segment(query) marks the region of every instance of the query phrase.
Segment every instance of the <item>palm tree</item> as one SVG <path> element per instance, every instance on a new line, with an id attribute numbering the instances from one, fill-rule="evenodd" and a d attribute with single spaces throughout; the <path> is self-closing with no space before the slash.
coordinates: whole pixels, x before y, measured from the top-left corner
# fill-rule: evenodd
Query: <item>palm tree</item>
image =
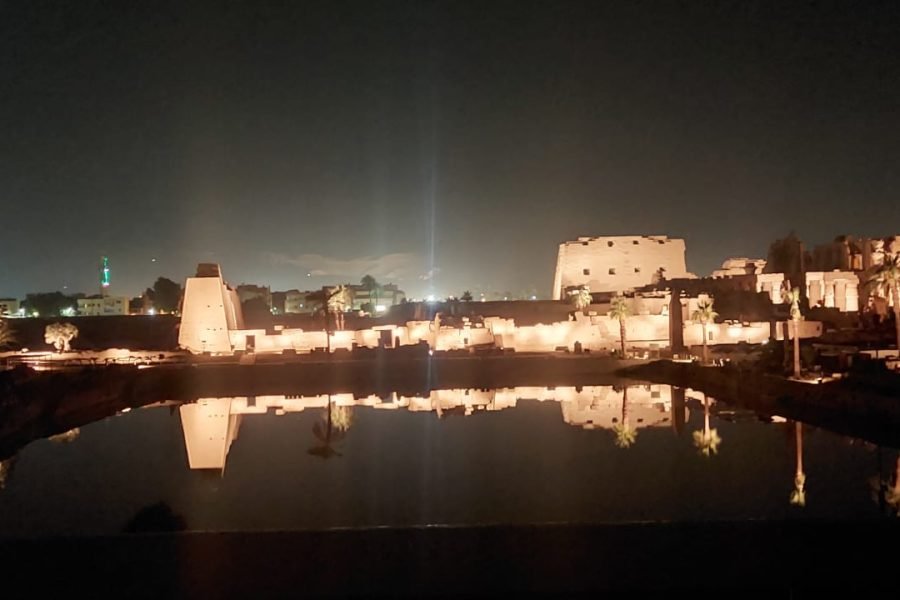
<path id="1" fill-rule="evenodd" d="M 78 330 L 76 326 L 70 323 L 53 323 L 45 327 L 45 342 L 54 346 L 59 353 L 71 351 L 70 344 L 71 340 L 78 336 Z"/>
<path id="2" fill-rule="evenodd" d="M 805 495 L 805 483 L 806 479 L 803 467 L 802 452 L 803 454 L 802 423 L 794 422 L 795 432 L 796 465 L 794 481 L 794 488 L 790 496 L 790 504 L 802 507 L 804 507 L 806 502 Z"/>
<path id="3" fill-rule="evenodd" d="M 630 427 L 628 411 L 628 387 L 626 386 L 623 390 L 622 408 L 621 421 L 613 427 L 615 435 L 615 445 L 620 448 L 629 448 L 635 443 L 637 435 L 636 429 Z"/>
<path id="4" fill-rule="evenodd" d="M 703 339 L 703 363 L 708 365 L 708 342 L 707 327 L 709 323 L 713 323 L 718 314 L 714 309 L 712 299 L 704 299 L 699 302 L 696 308 L 691 315 L 691 319 L 700 323 L 702 327 Z"/>
<path id="5" fill-rule="evenodd" d="M 381 285 L 377 282 L 373 276 L 366 274 L 361 280 L 361 287 L 369 292 L 371 298 L 375 299 L 372 303 L 375 310 L 377 311 L 378 301 L 378 294 L 381 289 Z"/>
<path id="6" fill-rule="evenodd" d="M 469 290 L 465 290 L 460 299 L 464 302 L 470 302 L 473 300 L 473 296 Z"/>
<path id="7" fill-rule="evenodd" d="M 323 319 L 323 330 L 326 336 L 326 351 L 330 356 L 330 340 L 329 323 L 328 296 L 327 287 L 323 288 L 307 295 L 307 300 L 313 308 L 311 312 L 315 315 L 321 315 Z"/>
<path id="8" fill-rule="evenodd" d="M 327 296 L 327 305 L 329 310 L 335 314 L 335 325 L 338 330 L 344 329 L 344 313 L 350 303 L 348 291 L 345 285 L 340 285 Z"/>
<path id="9" fill-rule="evenodd" d="M 716 429 L 711 429 L 710 424 L 709 401 L 708 397 L 704 394 L 703 404 L 704 406 L 704 426 L 702 431 L 695 431 L 693 434 L 693 440 L 695 445 L 704 456 L 708 457 L 718 452 L 718 447 L 722 441 L 718 434 Z"/>
<path id="10" fill-rule="evenodd" d="M 890 297 L 893 303 L 893 310 L 895 319 L 896 339 L 898 351 L 900 353 L 900 252 L 890 256 L 885 256 L 884 262 L 879 266 L 868 282 L 871 285 L 886 298 Z"/>
<path id="11" fill-rule="evenodd" d="M 16 342 L 16 337 L 7 319 L 0 319 L 0 348 L 6 347 Z"/>
<path id="12" fill-rule="evenodd" d="M 338 286 L 330 292 L 327 287 L 323 287 L 321 291 L 316 291 L 308 296 L 309 301 L 317 303 L 316 313 L 321 313 L 324 321 L 324 329 L 326 336 L 326 351 L 330 356 L 331 350 L 331 336 L 332 332 L 331 323 L 331 315 L 334 313 L 336 329 L 343 329 L 343 313 L 348 303 L 347 298 L 348 294 L 345 286 Z"/>
<path id="13" fill-rule="evenodd" d="M 789 291 L 785 291 L 784 296 L 784 302 L 790 304 L 790 315 L 793 326 L 793 374 L 795 378 L 800 378 L 801 371 L 800 358 L 799 324 L 802 319 L 802 315 L 799 306 L 801 297 L 799 287 L 794 287 Z"/>
<path id="14" fill-rule="evenodd" d="M 582 287 L 569 291 L 569 302 L 574 305 L 576 310 L 584 310 L 591 304 L 592 300 L 590 290 L 588 286 L 582 286 Z"/>
<path id="15" fill-rule="evenodd" d="M 346 431 L 334 426 L 334 422 L 331 396 L 329 394 L 326 412 L 326 418 L 323 420 L 318 420 L 314 423 L 312 431 L 319 443 L 308 449 L 308 453 L 321 458 L 326 459 L 342 455 L 332 446 L 344 437 Z"/>
<path id="16" fill-rule="evenodd" d="M 609 312 L 609 317 L 619 320 L 620 334 L 620 341 L 622 358 L 626 358 L 626 329 L 625 322 L 630 313 L 626 299 L 620 295 L 611 300 L 611 309 Z"/>

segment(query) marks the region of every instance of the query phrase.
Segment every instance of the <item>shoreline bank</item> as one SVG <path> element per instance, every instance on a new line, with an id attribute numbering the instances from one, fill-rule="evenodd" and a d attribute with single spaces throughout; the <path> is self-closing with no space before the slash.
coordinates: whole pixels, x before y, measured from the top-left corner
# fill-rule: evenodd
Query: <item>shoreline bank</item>
<path id="1" fill-rule="evenodd" d="M 812 425 L 840 434 L 860 438 L 873 443 L 900 448 L 900 388 L 895 387 L 900 381 L 886 382 L 854 377 L 819 384 L 796 381 L 750 369 L 732 366 L 722 367 L 710 367 L 667 361 L 655 361 L 650 363 L 625 367 L 617 371 L 619 376 L 697 390 L 730 404 L 771 416 L 778 416 Z"/>

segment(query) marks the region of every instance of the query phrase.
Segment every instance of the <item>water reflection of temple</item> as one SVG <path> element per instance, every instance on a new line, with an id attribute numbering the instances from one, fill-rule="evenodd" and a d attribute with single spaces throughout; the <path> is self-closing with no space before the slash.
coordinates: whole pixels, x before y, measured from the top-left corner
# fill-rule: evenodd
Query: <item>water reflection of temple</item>
<path id="1" fill-rule="evenodd" d="M 624 404 L 631 428 L 665 427 L 684 422 L 684 402 L 676 399 L 674 412 L 672 387 L 665 385 L 640 385 L 621 389 L 611 386 L 549 387 L 525 387 L 494 389 L 450 389 L 434 390 L 425 396 L 406 396 L 394 393 L 384 397 L 376 396 L 356 397 L 351 393 L 310 396 L 286 396 L 282 395 L 220 398 L 201 398 L 197 402 L 180 406 L 180 413 L 190 469 L 224 469 L 228 452 L 238 436 L 242 418 L 246 415 L 273 413 L 279 415 L 329 407 L 329 401 L 335 406 L 370 407 L 377 410 L 433 411 L 439 416 L 464 415 L 515 408 L 519 400 L 560 403 L 563 421 L 567 424 L 587 429 L 612 429 L 622 421 Z"/>

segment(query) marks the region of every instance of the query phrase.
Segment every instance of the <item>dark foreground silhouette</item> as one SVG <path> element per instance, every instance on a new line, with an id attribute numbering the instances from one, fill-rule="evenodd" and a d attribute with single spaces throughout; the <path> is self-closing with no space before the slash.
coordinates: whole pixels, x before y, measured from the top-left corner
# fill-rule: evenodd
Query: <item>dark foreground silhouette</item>
<path id="1" fill-rule="evenodd" d="M 383 529 L 301 532 L 169 534 L 28 541 L 0 541 L 0 556 L 6 588 L 34 595 L 71 591 L 73 585 L 90 597 L 222 597 L 381 596 L 404 597 L 476 595 L 592 596 L 611 592 L 633 598 L 652 594 L 671 598 L 671 591 L 696 592 L 719 598 L 750 597 L 791 598 L 812 592 L 849 593 L 854 597 L 894 597 L 900 548 L 896 543 L 900 528 L 894 519 L 857 523 L 805 521 L 774 523 L 641 524 L 606 526 L 563 526 Z"/>
<path id="2" fill-rule="evenodd" d="M 140 509 L 124 527 L 124 533 L 154 533 L 183 531 L 187 529 L 187 524 L 183 516 L 175 513 L 169 505 L 164 502 L 158 502 Z"/>

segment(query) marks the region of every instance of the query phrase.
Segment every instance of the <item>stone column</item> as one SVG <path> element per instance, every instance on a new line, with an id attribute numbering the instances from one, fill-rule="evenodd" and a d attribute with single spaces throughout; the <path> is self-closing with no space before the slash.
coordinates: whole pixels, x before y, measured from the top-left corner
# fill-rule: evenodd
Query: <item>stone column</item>
<path id="1" fill-rule="evenodd" d="M 834 283 L 834 305 L 842 312 L 847 312 L 847 282 L 844 280 L 840 280 Z"/>
<path id="2" fill-rule="evenodd" d="M 823 281 L 822 285 L 824 289 L 824 307 L 835 307 L 835 285 L 833 281 Z"/>

